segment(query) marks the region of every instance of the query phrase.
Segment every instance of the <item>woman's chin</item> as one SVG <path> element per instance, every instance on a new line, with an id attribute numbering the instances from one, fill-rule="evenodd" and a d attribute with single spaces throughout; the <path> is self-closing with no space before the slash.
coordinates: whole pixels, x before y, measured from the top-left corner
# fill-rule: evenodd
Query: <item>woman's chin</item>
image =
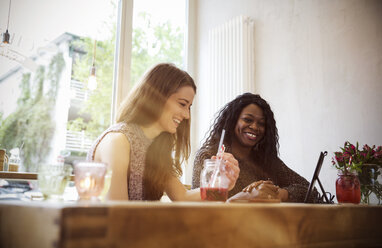
<path id="1" fill-rule="evenodd" d="M 244 146 L 251 147 L 255 146 L 257 144 L 257 140 L 252 140 L 245 138 L 247 139 L 242 140 L 242 143 Z"/>
<path id="2" fill-rule="evenodd" d="M 255 147 L 253 146 L 255 146 L 261 141 L 262 137 L 257 137 L 254 139 L 250 139 L 246 137 L 242 140 L 242 143 L 246 145 L 247 146 Z"/>
<path id="3" fill-rule="evenodd" d="M 171 134 L 175 134 L 177 130 L 177 128 L 172 128 L 165 131 L 169 133 Z"/>

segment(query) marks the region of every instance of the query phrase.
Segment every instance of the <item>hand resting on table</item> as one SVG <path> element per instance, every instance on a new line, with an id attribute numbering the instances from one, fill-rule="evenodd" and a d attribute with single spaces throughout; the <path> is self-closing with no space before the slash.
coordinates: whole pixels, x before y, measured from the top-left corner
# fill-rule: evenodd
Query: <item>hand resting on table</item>
<path id="1" fill-rule="evenodd" d="M 273 182 L 268 180 L 267 181 L 261 180 L 259 181 L 254 182 L 246 187 L 240 192 L 231 197 L 228 201 L 247 200 L 261 199 L 262 200 L 274 200 L 287 201 L 288 197 L 288 191 L 277 186 L 277 185 L 273 184 Z"/>

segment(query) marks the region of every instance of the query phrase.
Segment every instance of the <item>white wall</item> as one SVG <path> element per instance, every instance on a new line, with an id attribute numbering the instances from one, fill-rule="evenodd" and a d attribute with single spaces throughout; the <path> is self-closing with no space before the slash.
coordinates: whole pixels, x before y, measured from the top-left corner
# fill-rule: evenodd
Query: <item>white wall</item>
<path id="1" fill-rule="evenodd" d="M 196 123 L 197 134 L 195 143 L 199 145 L 210 124 L 202 120 L 210 119 L 203 115 L 203 99 L 214 93 L 207 88 L 209 75 L 208 50 L 208 31 L 213 28 L 241 14 L 252 17 L 255 22 L 255 52 L 256 70 L 255 83 L 256 91 L 269 102 L 275 114 L 280 138 L 280 157 L 290 167 L 309 180 L 311 179 L 320 151 L 328 151 L 328 155 L 325 159 L 320 177 L 326 191 L 335 192 L 336 172 L 330 162 L 334 151 L 346 141 L 382 145 L 382 1 L 354 1 L 344 0 L 336 1 L 328 0 L 324 1 L 244 0 L 199 0 L 196 5 L 197 27 L 197 34 L 195 38 L 197 45 L 195 78 L 198 85 L 198 91 L 193 112 Z"/>

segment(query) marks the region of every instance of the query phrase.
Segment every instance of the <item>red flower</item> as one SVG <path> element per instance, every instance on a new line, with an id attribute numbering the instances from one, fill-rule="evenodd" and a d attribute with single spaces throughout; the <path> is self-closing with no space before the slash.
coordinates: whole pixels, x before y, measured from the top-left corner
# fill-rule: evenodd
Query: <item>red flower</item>
<path id="1" fill-rule="evenodd" d="M 349 170 L 354 170 L 361 171 L 362 165 L 365 164 L 377 164 L 382 166 L 382 146 L 376 147 L 374 144 L 371 148 L 369 145 L 365 144 L 362 150 L 359 150 L 359 146 L 358 142 L 354 145 L 347 141 L 346 141 L 343 148 L 340 147 L 341 151 L 334 152 L 334 158 L 332 158 L 332 163 L 337 169 L 346 171 Z"/>

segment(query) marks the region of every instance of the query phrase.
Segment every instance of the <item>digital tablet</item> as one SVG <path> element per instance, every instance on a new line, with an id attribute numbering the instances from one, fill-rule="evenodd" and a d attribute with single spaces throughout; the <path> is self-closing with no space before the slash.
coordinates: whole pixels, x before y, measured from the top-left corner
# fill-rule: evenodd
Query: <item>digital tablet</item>
<path id="1" fill-rule="evenodd" d="M 322 192 L 323 196 L 325 199 L 327 203 L 331 203 L 331 202 L 328 198 L 324 189 L 319 179 L 319 176 L 320 172 L 324 159 L 324 158 L 327 154 L 327 151 L 323 152 L 321 152 L 315 169 L 313 176 L 311 181 L 307 192 L 305 198 L 304 203 L 307 203 L 309 198 L 311 194 L 316 181 L 318 182 Z"/>

